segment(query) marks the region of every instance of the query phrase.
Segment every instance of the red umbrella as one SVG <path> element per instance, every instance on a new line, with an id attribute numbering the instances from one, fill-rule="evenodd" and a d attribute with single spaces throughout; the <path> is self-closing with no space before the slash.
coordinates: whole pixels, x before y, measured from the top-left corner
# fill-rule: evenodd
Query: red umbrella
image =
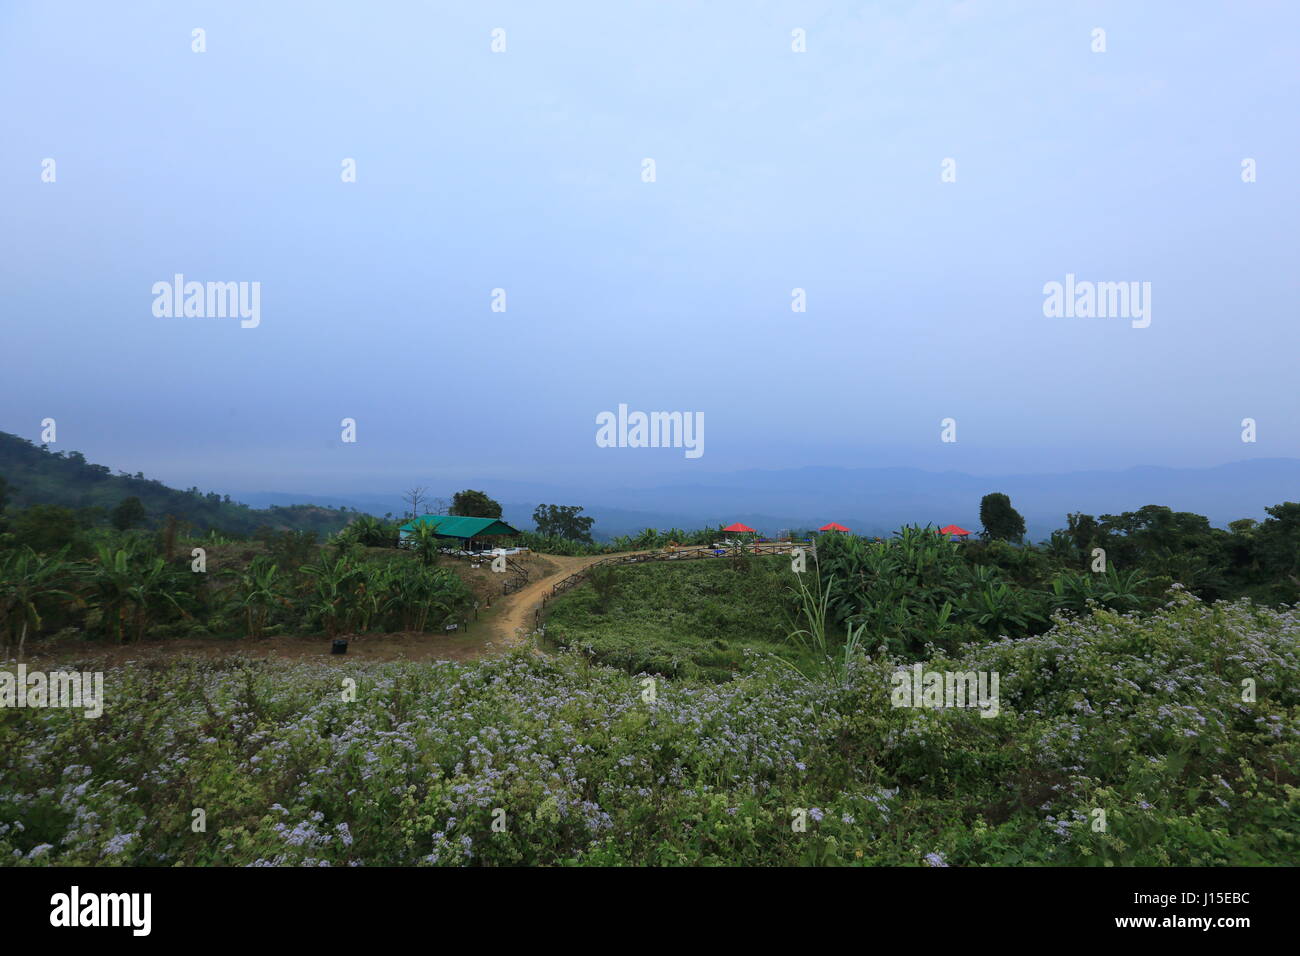
<path id="1" fill-rule="evenodd" d="M 821 532 L 835 531 L 842 532 L 850 532 L 850 529 L 836 522 L 831 522 L 818 529 Z"/>
<path id="2" fill-rule="evenodd" d="M 946 535 L 968 536 L 971 532 L 968 531 L 959 527 L 954 524 L 946 526 L 940 529 L 938 533 Z"/>
<path id="3" fill-rule="evenodd" d="M 736 522 L 722 529 L 724 532 L 733 533 L 754 533 L 756 530 L 739 522 Z"/>

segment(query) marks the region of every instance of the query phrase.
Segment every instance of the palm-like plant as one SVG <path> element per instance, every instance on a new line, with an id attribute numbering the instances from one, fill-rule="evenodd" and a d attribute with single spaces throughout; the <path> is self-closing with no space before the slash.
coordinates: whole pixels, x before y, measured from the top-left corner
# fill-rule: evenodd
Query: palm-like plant
<path id="1" fill-rule="evenodd" d="M 441 552 L 442 541 L 437 537 L 434 523 L 419 523 L 414 530 L 412 536 L 414 540 L 414 549 L 422 564 L 426 567 L 430 567 L 437 563 Z"/>
<path id="2" fill-rule="evenodd" d="M 1141 606 L 1143 600 L 1138 590 L 1149 580 L 1135 569 L 1120 573 L 1114 566 L 1109 566 L 1099 584 L 1099 600 L 1107 606 L 1116 610 L 1132 610 Z"/>
<path id="3" fill-rule="evenodd" d="M 327 634 L 331 637 L 341 632 L 353 622 L 361 589 L 362 573 L 352 565 L 348 557 L 343 555 L 332 563 L 323 560 L 319 565 L 304 565 L 301 570 L 312 577 L 315 583 L 315 591 L 309 606 L 310 611 L 319 618 Z"/>
<path id="4" fill-rule="evenodd" d="M 371 515 L 363 514 L 354 519 L 343 532 L 349 535 L 360 544 L 369 547 L 392 547 L 396 534 L 392 526 L 388 525 Z"/>
<path id="5" fill-rule="evenodd" d="M 959 605 L 965 619 L 992 635 L 1026 632 L 1033 623 L 1045 620 L 1037 603 L 1043 599 L 1039 592 L 1023 588 L 1015 588 L 1003 578 L 999 569 L 987 566 L 976 566 L 972 570 L 968 587 Z"/>
<path id="6" fill-rule="evenodd" d="M 282 591 L 277 565 L 264 556 L 258 556 L 244 569 L 233 569 L 225 573 L 235 579 L 233 589 L 233 605 L 244 613 L 247 636 L 256 639 L 262 637 L 271 610 L 277 606 L 287 604 L 288 600 Z"/>
<path id="7" fill-rule="evenodd" d="M 99 610 L 102 629 L 106 635 L 120 642 L 124 639 L 124 619 L 131 599 L 130 592 L 135 583 L 135 573 L 130 561 L 130 553 L 124 549 L 114 549 L 107 545 L 98 545 L 97 550 L 97 560 L 85 570 L 93 606 Z"/>
<path id="8" fill-rule="evenodd" d="M 431 568 L 403 560 L 379 566 L 363 566 L 356 569 L 348 620 L 353 630 L 363 632 L 374 625 L 386 631 L 406 630 L 425 631 L 434 617 L 439 622 L 452 612 L 460 579 L 447 569 Z"/>
<path id="9" fill-rule="evenodd" d="M 1080 613 L 1086 612 L 1089 602 L 1098 600 L 1098 594 L 1094 584 L 1095 574 L 1067 572 L 1057 575 L 1051 582 L 1051 599 L 1054 607 Z"/>
<path id="10" fill-rule="evenodd" d="M 107 635 L 124 643 L 128 637 L 127 624 L 129 617 L 137 638 L 143 636 L 156 611 L 170 608 L 184 612 L 182 600 L 187 593 L 163 558 L 156 557 L 139 565 L 129 550 L 100 545 L 97 550 L 97 559 L 86 571 L 92 604 L 100 610 L 102 628 Z"/>
<path id="11" fill-rule="evenodd" d="M 143 637 L 156 611 L 170 608 L 185 613 L 181 601 L 186 592 L 179 586 L 174 574 L 162 557 L 156 557 L 137 570 L 136 579 L 125 592 L 126 599 L 132 606 L 136 640 Z"/>
<path id="12" fill-rule="evenodd" d="M 75 595 L 62 586 L 69 570 L 65 558 L 66 550 L 49 556 L 42 556 L 28 546 L 7 556 L 0 565 L 0 619 L 3 623 L 6 649 L 11 645 L 13 636 L 17 633 L 17 655 L 19 662 L 23 659 L 25 642 L 29 629 L 38 631 L 42 625 L 40 607 L 43 602 L 52 598 L 75 600 Z"/>

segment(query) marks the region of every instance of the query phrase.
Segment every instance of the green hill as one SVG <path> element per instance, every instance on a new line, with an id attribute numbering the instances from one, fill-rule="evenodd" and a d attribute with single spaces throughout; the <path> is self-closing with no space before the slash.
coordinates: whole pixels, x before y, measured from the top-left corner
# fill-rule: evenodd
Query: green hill
<path id="1" fill-rule="evenodd" d="M 55 505 L 79 511 L 91 521 L 104 520 L 110 511 L 127 497 L 137 497 L 144 507 L 147 526 L 158 526 L 169 514 L 201 531 L 213 528 L 235 534 L 249 534 L 262 527 L 277 530 L 311 530 L 325 535 L 347 525 L 355 513 L 347 508 L 334 509 L 314 505 L 274 506 L 267 509 L 254 509 L 215 492 L 201 493 L 197 487 L 182 492 L 138 473 L 133 476 L 123 472 L 113 475 L 107 466 L 90 463 L 80 452 L 54 452 L 11 434 L 0 432 L 0 479 L 6 481 L 9 511 L 39 505 Z"/>

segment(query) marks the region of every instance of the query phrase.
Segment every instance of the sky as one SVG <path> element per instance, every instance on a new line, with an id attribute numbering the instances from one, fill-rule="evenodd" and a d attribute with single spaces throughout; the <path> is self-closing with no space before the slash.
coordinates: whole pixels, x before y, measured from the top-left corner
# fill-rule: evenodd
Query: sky
<path id="1" fill-rule="evenodd" d="M 702 474 L 754 468 L 907 466 L 982 474 L 1218 464 L 1258 457 L 1300 457 L 1296 380 L 1300 287 L 1300 5 L 1289 2 L 555 2 L 219 3 L 4 2 L 0 15 L 0 429 L 39 441 L 43 418 L 56 420 L 58 449 L 175 485 L 227 491 L 385 492 L 419 483 L 689 481 Z M 597 415 L 619 408 L 703 415 L 704 450 L 597 446 Z M 1149 319 L 1044 315 L 1045 285 L 1067 278 L 1149 287 Z M 258 282 L 260 320 L 156 315 L 155 283 Z M 1256 420 L 1256 442 L 1242 442 L 1242 419 Z"/>

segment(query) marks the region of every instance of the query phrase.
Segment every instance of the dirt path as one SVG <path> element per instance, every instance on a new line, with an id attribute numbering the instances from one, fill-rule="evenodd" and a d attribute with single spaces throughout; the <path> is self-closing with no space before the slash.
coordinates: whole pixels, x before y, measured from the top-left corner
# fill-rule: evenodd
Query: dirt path
<path id="1" fill-rule="evenodd" d="M 206 638 L 166 639 L 127 645 L 108 646 L 76 639 L 32 645 L 28 659 L 30 665 L 75 661 L 96 661 L 106 666 L 180 656 L 218 658 L 239 655 L 265 660 L 312 659 L 342 666 L 354 661 L 431 660 L 469 661 L 502 655 L 525 641 L 534 628 L 534 612 L 553 587 L 565 578 L 610 556 L 606 555 L 569 557 L 546 555 L 544 573 L 518 592 L 493 599 L 493 606 L 457 634 L 403 632 L 391 634 L 350 635 L 347 655 L 330 655 L 330 641 L 318 635 L 285 635 L 255 641 Z M 653 549 L 619 553 L 621 557 L 653 553 Z M 543 571 L 541 564 L 533 564 L 533 575 Z"/>
<path id="2" fill-rule="evenodd" d="M 530 582 L 526 587 L 500 600 L 500 609 L 494 619 L 485 623 L 487 632 L 482 638 L 493 643 L 493 650 L 498 652 L 523 642 L 527 636 L 534 628 L 534 611 L 554 585 L 570 575 L 599 561 L 608 555 L 570 557 L 550 556 L 550 560 L 557 566 L 550 574 Z M 634 554 L 649 552 L 628 552 Z"/>

